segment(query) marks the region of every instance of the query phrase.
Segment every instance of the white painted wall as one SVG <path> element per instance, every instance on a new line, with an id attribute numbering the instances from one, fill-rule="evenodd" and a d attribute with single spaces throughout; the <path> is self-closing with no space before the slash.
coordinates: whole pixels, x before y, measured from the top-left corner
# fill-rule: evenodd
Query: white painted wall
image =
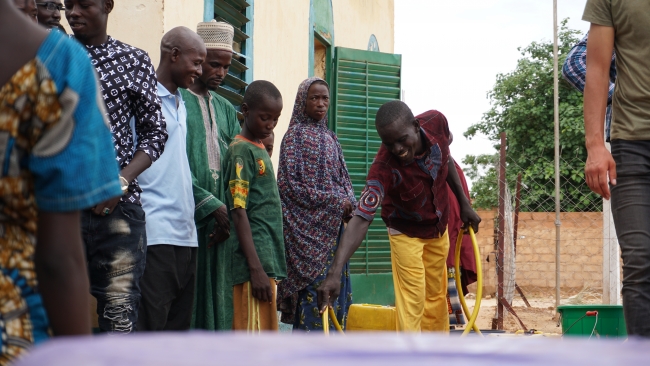
<path id="1" fill-rule="evenodd" d="M 380 52 L 390 53 L 394 53 L 394 0 L 332 0 L 336 46 L 366 50 L 371 34 L 376 36 L 380 48 Z"/>
<path id="2" fill-rule="evenodd" d="M 108 32 L 113 38 L 142 49 L 148 52 L 154 66 L 158 66 L 160 54 L 160 41 L 164 33 L 177 26 L 186 26 L 195 31 L 197 23 L 203 21 L 204 0 L 115 0 L 114 8 L 109 17 Z M 68 24 L 63 15 L 62 23 L 70 33 Z"/>

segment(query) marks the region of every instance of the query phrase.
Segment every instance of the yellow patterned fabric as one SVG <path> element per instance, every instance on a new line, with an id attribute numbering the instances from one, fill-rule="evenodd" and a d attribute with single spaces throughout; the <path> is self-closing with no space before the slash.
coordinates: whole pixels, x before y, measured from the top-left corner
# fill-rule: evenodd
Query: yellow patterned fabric
<path id="1" fill-rule="evenodd" d="M 2 319 L 2 347 L 0 357 L 0 364 L 6 364 L 24 352 L 35 340 L 33 319 L 28 302 L 40 301 L 34 290 L 37 284 L 33 260 L 37 220 L 37 212 L 32 175 L 28 170 L 19 168 L 16 159 L 24 158 L 25 154 L 33 149 L 45 127 L 59 120 L 61 114 L 61 110 L 54 82 L 39 73 L 37 60 L 32 60 L 21 68 L 0 90 L 0 140 L 6 141 L 7 147 L 3 153 L 3 175 L 0 181 L 0 229 L 3 233 L 0 237 L 0 315 Z M 39 315 L 43 317 L 41 325 L 47 325 L 43 310 Z"/>
<path id="2" fill-rule="evenodd" d="M 121 194 L 115 153 L 112 147 L 110 131 L 105 119 L 95 72 L 86 53 L 80 45 L 59 32 L 50 32 L 39 48 L 36 57 L 21 67 L 4 85 L 0 85 L 0 366 L 11 363 L 31 346 L 49 338 L 48 320 L 38 288 L 34 262 L 39 211 L 56 212 L 70 212 L 82 210 Z"/>
<path id="3" fill-rule="evenodd" d="M 241 173 L 244 167 L 243 159 L 237 157 L 235 160 L 236 177 L 234 180 L 230 180 L 229 183 L 230 192 L 233 199 L 233 208 L 241 208 L 246 209 L 247 205 L 249 189 L 249 182 L 241 178 Z"/>

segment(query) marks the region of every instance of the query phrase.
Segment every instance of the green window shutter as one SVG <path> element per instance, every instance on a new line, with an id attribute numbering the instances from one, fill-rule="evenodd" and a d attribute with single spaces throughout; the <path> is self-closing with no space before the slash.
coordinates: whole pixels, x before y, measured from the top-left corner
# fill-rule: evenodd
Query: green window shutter
<path id="1" fill-rule="evenodd" d="M 377 134 L 374 123 L 376 113 L 380 106 L 388 101 L 400 99 L 401 85 L 401 55 L 390 54 L 337 47 L 335 51 L 334 74 L 332 78 L 333 92 L 330 126 L 337 135 L 342 147 L 357 199 L 365 185 L 366 175 L 381 144 L 381 140 Z M 378 211 L 369 229 L 366 239 L 351 259 L 351 273 L 382 273 L 391 272 L 390 248 L 386 227 Z"/>
<path id="2" fill-rule="evenodd" d="M 250 73 L 246 73 L 252 65 L 252 38 L 251 36 L 252 28 L 247 14 L 251 14 L 251 0 L 214 0 L 214 19 L 233 25 L 235 31 L 233 48 L 236 53 L 233 55 L 232 64 L 223 82 L 216 92 L 232 103 L 239 114 L 240 106 L 242 102 L 245 89 L 250 81 Z"/>

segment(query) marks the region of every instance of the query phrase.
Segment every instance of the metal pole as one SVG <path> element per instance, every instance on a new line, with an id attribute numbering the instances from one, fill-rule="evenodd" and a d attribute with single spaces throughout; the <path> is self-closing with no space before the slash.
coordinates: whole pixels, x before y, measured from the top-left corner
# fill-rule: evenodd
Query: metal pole
<path id="1" fill-rule="evenodd" d="M 503 285 L 504 279 L 504 250 L 505 210 L 506 175 L 506 133 L 502 132 L 500 136 L 501 140 L 499 166 L 499 197 L 498 202 L 499 206 L 498 219 L 498 231 L 497 261 L 497 308 L 496 319 L 493 320 L 493 329 L 503 330 L 504 309 L 502 301 L 504 298 L 504 289 Z"/>
<path id="2" fill-rule="evenodd" d="M 554 96 L 554 111 L 555 169 L 555 204 L 556 218 L 555 222 L 556 230 L 556 277 L 555 281 L 556 293 L 556 309 L 560 304 L 560 254 L 561 234 L 560 225 L 561 227 L 560 210 L 560 150 L 559 141 L 560 137 L 559 120 L 559 90 L 558 67 L 558 32 L 557 9 L 557 0 L 553 0 L 553 22 L 554 28 L 553 32 L 554 36 L 553 50 Z"/>

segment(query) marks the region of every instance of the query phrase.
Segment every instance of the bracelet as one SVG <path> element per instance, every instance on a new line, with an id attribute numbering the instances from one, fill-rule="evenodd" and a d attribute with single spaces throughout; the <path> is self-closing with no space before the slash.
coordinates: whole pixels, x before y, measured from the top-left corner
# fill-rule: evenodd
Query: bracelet
<path id="1" fill-rule="evenodd" d="M 123 194 L 125 194 L 128 192 L 129 182 L 123 176 L 119 175 L 120 184 L 120 188 L 121 188 Z"/>

